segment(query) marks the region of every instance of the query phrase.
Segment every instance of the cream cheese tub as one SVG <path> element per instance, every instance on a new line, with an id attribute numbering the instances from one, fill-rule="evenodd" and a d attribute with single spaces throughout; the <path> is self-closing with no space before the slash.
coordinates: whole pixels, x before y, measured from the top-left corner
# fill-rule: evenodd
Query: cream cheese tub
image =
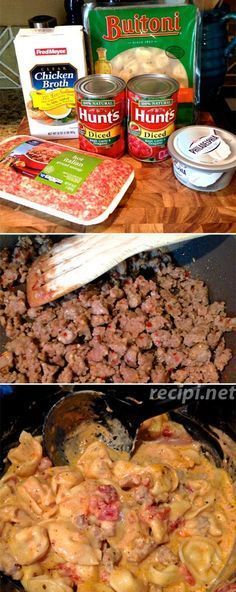
<path id="1" fill-rule="evenodd" d="M 168 141 L 168 149 L 173 161 L 173 167 L 175 176 L 181 183 L 194 190 L 208 192 L 215 192 L 228 186 L 234 174 L 236 167 L 236 137 L 228 131 L 219 128 L 207 126 L 191 126 L 175 131 L 170 137 Z"/>

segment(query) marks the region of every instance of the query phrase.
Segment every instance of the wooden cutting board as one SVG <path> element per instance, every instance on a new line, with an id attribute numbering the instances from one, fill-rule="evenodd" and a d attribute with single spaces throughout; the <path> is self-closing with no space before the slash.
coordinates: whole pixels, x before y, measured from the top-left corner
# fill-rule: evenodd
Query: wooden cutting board
<path id="1" fill-rule="evenodd" d="M 125 155 L 124 159 L 131 163 L 135 170 L 135 180 L 115 211 L 104 223 L 94 226 L 85 227 L 65 222 L 51 216 L 34 212 L 29 208 L 11 204 L 5 200 L 0 200 L 0 232 L 4 233 L 17 232 L 27 233 L 100 232 L 211 232 L 236 232 L 236 175 L 228 188 L 215 193 L 204 193 L 191 190 L 179 183 L 173 176 L 171 158 L 158 165 L 140 163 Z M 18 134 L 28 134 L 29 130 L 26 118 L 24 118 L 18 130 Z M 201 114 L 201 124 L 213 124 L 210 114 Z M 79 147 L 76 140 L 59 140 L 72 147 Z"/>

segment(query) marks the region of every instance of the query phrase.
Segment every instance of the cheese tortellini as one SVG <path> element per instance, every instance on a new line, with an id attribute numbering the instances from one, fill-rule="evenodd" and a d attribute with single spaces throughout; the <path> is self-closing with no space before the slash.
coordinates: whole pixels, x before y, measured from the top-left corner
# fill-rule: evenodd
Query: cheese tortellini
<path id="1" fill-rule="evenodd" d="M 34 474 L 42 458 L 42 447 L 40 443 L 37 438 L 33 438 L 28 432 L 23 431 L 20 436 L 19 440 L 21 444 L 16 448 L 11 449 L 8 455 L 8 460 L 12 463 L 12 467 L 16 474 L 17 475 L 24 477 Z"/>
<path id="2" fill-rule="evenodd" d="M 179 583 L 181 580 L 181 574 L 179 570 L 176 566 L 170 566 L 166 567 L 162 570 L 158 570 L 155 566 L 151 566 L 149 570 L 149 581 L 160 586 L 167 586 L 171 584 Z"/>
<path id="3" fill-rule="evenodd" d="M 154 73 L 165 74 L 176 79 L 180 84 L 181 87 L 188 87 L 188 79 L 186 70 L 178 58 L 168 52 L 168 55 L 162 48 L 140 46 L 128 49 L 115 56 L 111 61 L 112 69 L 112 74 L 121 78 L 128 82 L 129 79 L 137 75 Z"/>
<path id="4" fill-rule="evenodd" d="M 43 450 L 39 439 L 23 431 L 18 447 L 9 452 L 10 466 L 0 481 L 0 569 L 12 578 L 21 582 L 26 592 L 206 592 L 214 582 L 218 582 L 225 565 L 229 565 L 235 543 L 236 521 L 234 486 L 226 471 L 216 467 L 202 453 L 200 447 L 179 424 L 169 421 L 167 414 L 144 422 L 135 454 L 129 459 L 126 453 L 111 452 L 103 442 L 93 442 L 68 466 L 52 467 L 48 458 L 43 456 Z"/>
<path id="5" fill-rule="evenodd" d="M 117 568 L 113 570 L 110 578 L 110 582 L 112 589 L 116 592 L 145 592 L 144 583 L 136 579 L 132 573 L 127 569 L 121 568 Z"/>
<path id="6" fill-rule="evenodd" d="M 34 563 L 42 559 L 45 555 L 49 547 L 49 540 L 47 530 L 41 526 L 34 526 L 26 528 L 20 529 L 14 529 L 12 536 L 9 541 L 9 547 L 15 559 L 17 564 L 26 565 Z"/>
<path id="7" fill-rule="evenodd" d="M 101 557 L 101 550 L 93 548 L 85 534 L 80 534 L 79 530 L 71 525 L 57 520 L 59 521 L 53 521 L 48 524 L 48 533 L 51 545 L 52 545 L 53 549 L 63 560 L 71 562 L 74 564 L 91 565 L 97 565 Z"/>
<path id="8" fill-rule="evenodd" d="M 49 576 L 45 575 L 41 575 L 34 577 L 30 578 L 25 581 L 25 590 L 28 592 L 71 592 L 71 587 L 69 586 L 59 578 L 53 578 Z"/>
<path id="9" fill-rule="evenodd" d="M 219 545 L 214 541 L 208 538 L 204 538 L 199 536 L 195 536 L 185 541 L 180 548 L 179 554 L 181 560 L 186 566 L 198 582 L 209 585 L 216 577 L 222 567 L 222 556 Z"/>

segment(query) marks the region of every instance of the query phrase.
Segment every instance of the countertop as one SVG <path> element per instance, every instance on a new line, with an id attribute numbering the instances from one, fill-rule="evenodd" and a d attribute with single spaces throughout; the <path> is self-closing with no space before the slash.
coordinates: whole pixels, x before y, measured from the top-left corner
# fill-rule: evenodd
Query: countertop
<path id="1" fill-rule="evenodd" d="M 79 226 L 33 210 L 22 206 L 10 204 L 7 200 L 0 199 L 0 232 L 4 233 L 17 232 L 47 233 L 76 232 L 210 232 L 236 232 L 236 175 L 228 188 L 215 193 L 205 193 L 191 190 L 179 183 L 173 175 L 171 158 L 159 164 L 144 164 L 125 156 L 126 160 L 132 164 L 135 170 L 135 180 L 115 211 L 104 223 L 94 226 Z M 28 125 L 25 117 L 18 127 L 18 133 L 28 134 Z M 201 117 L 201 123 L 212 123 L 211 116 L 203 113 Z M 77 140 L 66 140 L 63 142 L 72 147 L 77 146 Z M 9 126 L 9 133 L 4 136 L 11 135 L 12 131 Z"/>
<path id="2" fill-rule="evenodd" d="M 16 133 L 21 121 L 25 114 L 24 100 L 21 89 L 0 89 L 0 140 L 5 138 Z"/>

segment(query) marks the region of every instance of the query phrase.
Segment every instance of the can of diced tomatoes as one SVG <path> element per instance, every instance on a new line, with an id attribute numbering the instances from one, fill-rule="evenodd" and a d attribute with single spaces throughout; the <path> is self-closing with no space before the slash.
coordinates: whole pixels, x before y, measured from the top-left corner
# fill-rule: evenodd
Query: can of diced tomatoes
<path id="1" fill-rule="evenodd" d="M 111 75 L 91 75 L 80 79 L 75 85 L 77 114 L 79 125 L 79 147 L 83 150 L 100 154 L 110 157 L 119 158 L 124 154 L 125 150 L 126 105 L 126 83 L 121 79 Z"/>
<path id="2" fill-rule="evenodd" d="M 179 84 L 176 80 L 165 75 L 157 74 L 146 74 L 131 78 L 127 84 L 128 118 L 128 150 L 130 155 L 138 160 L 148 162 L 158 162 L 168 158 L 168 153 L 167 144 L 168 138 L 175 128 L 175 123 L 177 111 L 177 96 L 179 88 Z"/>

